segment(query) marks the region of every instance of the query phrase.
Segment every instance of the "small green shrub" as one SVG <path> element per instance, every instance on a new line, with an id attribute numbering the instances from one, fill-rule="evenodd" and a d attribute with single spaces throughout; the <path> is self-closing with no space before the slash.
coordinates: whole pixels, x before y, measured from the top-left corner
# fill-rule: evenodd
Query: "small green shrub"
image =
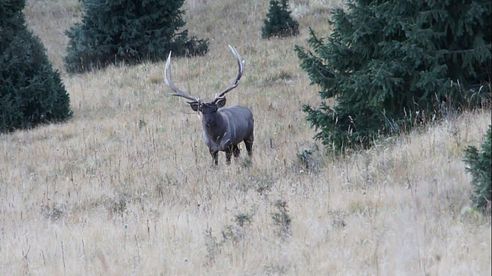
<path id="1" fill-rule="evenodd" d="M 290 215 L 289 214 L 287 206 L 287 202 L 283 200 L 277 200 L 274 204 L 275 208 L 276 206 L 277 211 L 272 214 L 272 219 L 275 225 L 277 226 L 276 233 L 282 240 L 285 240 L 291 236 L 292 234 L 291 224 L 292 220 Z"/>
<path id="2" fill-rule="evenodd" d="M 185 23 L 183 19 L 184 12 L 180 10 L 185 0 L 149 0 L 145 1 L 127 0 L 82 0 L 85 12 L 81 23 L 75 25 L 66 33 L 70 39 L 65 60 L 65 65 L 68 72 L 76 73 L 90 70 L 94 67 L 104 67 L 110 64 L 121 62 L 133 64 L 147 60 L 156 61 L 165 59 L 171 50 L 174 56 L 193 55 L 204 55 L 208 50 L 208 41 L 194 37 L 188 38 L 188 30 L 181 30 Z"/>
<path id="3" fill-rule="evenodd" d="M 279 37 L 295 36 L 299 34 L 299 26 L 298 22 L 294 20 L 291 16 L 291 12 L 289 9 L 287 0 L 271 0 L 269 6 L 269 10 L 266 18 L 264 21 L 264 25 L 262 28 L 262 38 Z"/>
<path id="4" fill-rule="evenodd" d="M 299 147 L 296 154 L 297 158 L 294 163 L 294 168 L 297 172 L 304 173 L 318 173 L 322 165 L 322 159 L 323 161 L 322 153 L 318 145 L 314 143 L 315 144 L 309 144 Z"/>
<path id="5" fill-rule="evenodd" d="M 469 146 L 465 152 L 465 158 L 464 160 L 467 165 L 466 169 L 472 176 L 472 184 L 473 188 L 472 197 L 472 201 L 475 208 L 483 210 L 490 210 L 491 206 L 492 192 L 492 163 L 491 158 L 492 126 L 491 124 L 485 136 L 484 142 L 482 143 L 480 151 L 475 146 Z"/>
<path id="6" fill-rule="evenodd" d="M 244 239 L 247 234 L 247 227 L 251 224 L 254 213 L 240 213 L 234 216 L 234 220 L 235 224 L 231 224 L 225 225 L 222 231 L 221 230 L 222 237 L 220 238 L 214 236 L 211 228 L 206 229 L 205 234 L 205 244 L 207 252 L 207 256 L 208 264 L 214 263 L 216 258 L 221 252 L 224 245 L 229 242 L 236 246 L 240 241 Z"/>

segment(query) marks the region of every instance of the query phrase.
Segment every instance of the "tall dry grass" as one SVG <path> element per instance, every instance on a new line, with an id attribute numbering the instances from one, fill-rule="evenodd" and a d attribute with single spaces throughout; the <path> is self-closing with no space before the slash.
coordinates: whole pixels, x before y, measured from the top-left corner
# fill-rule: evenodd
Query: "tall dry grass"
<path id="1" fill-rule="evenodd" d="M 41 37 L 55 66 L 62 70 L 63 80 L 70 95 L 74 118 L 64 124 L 50 125 L 0 136 L 0 275 L 40 275 L 157 275 L 259 275 L 284 274 L 307 275 L 345 274 L 358 275 L 491 275 L 491 220 L 469 210 L 470 177 L 464 171 L 463 150 L 468 144 L 478 144 L 490 121 L 490 109 L 467 113 L 399 137 L 385 140 L 372 149 L 341 158 L 327 156 L 315 141 L 300 109 L 303 103 L 316 104 L 319 100 L 293 51 L 293 45 L 305 45 L 308 25 L 323 33 L 328 33 L 327 14 L 336 1 L 290 1 L 302 29 L 301 37 L 279 40 L 260 40 L 260 31 L 268 1 L 221 1 L 199 0 L 185 2 L 190 33 L 210 38 L 210 53 L 204 57 L 174 60 L 174 81 L 202 98 L 212 97 L 235 73 L 234 60 L 225 48 L 227 44 L 235 45 L 246 60 L 246 71 L 239 87 L 229 94 L 228 103 L 246 105 L 254 110 L 256 127 L 253 162 L 244 157 L 225 167 L 223 154 L 219 157 L 220 167 L 213 168 L 206 146 L 202 143 L 199 119 L 184 102 L 164 95 L 169 91 L 162 84 L 163 63 L 148 63 L 130 67 L 111 67 L 95 72 L 71 76 L 64 73 L 62 59 L 66 42 L 63 31 L 81 18 L 78 0 L 30 0 L 26 12 L 30 28 Z"/>

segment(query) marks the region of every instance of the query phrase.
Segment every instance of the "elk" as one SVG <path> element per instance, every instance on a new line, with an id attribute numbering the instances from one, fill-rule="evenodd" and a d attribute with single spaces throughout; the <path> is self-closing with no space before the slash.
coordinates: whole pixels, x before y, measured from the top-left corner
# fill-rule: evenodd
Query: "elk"
<path id="1" fill-rule="evenodd" d="M 200 113 L 203 130 L 203 138 L 208 147 L 213 160 L 214 164 L 218 166 L 218 155 L 219 151 L 225 152 L 226 158 L 226 165 L 230 164 L 232 154 L 236 159 L 240 154 L 239 143 L 244 142 L 249 156 L 251 158 L 254 138 L 253 132 L 254 128 L 254 121 L 252 112 L 249 108 L 237 105 L 229 107 L 224 107 L 226 103 L 225 95 L 238 86 L 240 78 L 242 77 L 244 69 L 244 62 L 239 54 L 234 47 L 228 45 L 230 51 L 236 59 L 238 68 L 238 72 L 236 77 L 227 88 L 215 95 L 214 99 L 209 102 L 202 102 L 199 98 L 191 96 L 187 92 L 176 87 L 172 81 L 170 64 L 171 62 L 171 51 L 165 64 L 164 79 L 166 85 L 173 91 L 172 96 L 185 98 L 193 111 Z"/>

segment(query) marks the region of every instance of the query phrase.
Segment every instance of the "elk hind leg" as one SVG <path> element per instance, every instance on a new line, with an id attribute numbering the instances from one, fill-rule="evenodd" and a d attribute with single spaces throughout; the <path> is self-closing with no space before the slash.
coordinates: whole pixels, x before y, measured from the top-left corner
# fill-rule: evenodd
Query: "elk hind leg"
<path id="1" fill-rule="evenodd" d="M 231 145 L 231 146 L 228 147 L 225 152 L 226 154 L 226 164 L 229 165 L 230 165 L 231 161 L 231 157 L 233 152 L 233 147 L 235 147 Z"/>
<path id="2" fill-rule="evenodd" d="M 214 164 L 217 165 L 218 165 L 218 151 L 214 151 L 210 150 L 210 153 L 213 159 Z"/>
<path id="3" fill-rule="evenodd" d="M 233 152 L 234 157 L 237 158 L 238 158 L 240 154 L 240 150 L 238 146 L 239 145 L 234 145 L 232 150 Z"/>
<path id="4" fill-rule="evenodd" d="M 248 156 L 251 157 L 252 155 L 253 142 L 253 138 L 252 136 L 248 138 L 244 140 L 244 142 L 246 147 L 247 153 L 248 151 Z"/>

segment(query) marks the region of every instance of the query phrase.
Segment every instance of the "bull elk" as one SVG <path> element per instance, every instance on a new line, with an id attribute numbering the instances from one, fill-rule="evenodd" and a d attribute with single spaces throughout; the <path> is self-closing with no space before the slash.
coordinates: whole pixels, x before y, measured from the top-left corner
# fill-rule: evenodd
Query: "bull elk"
<path id="1" fill-rule="evenodd" d="M 165 65 L 164 78 L 165 83 L 173 92 L 171 95 L 187 99 L 190 106 L 193 110 L 200 113 L 203 129 L 203 138 L 208 147 L 213 160 L 214 164 L 218 166 L 218 152 L 223 151 L 226 155 L 226 163 L 230 165 L 231 156 L 239 157 L 240 151 L 238 144 L 244 142 L 249 156 L 251 157 L 254 137 L 253 133 L 254 127 L 254 121 L 252 112 L 249 108 L 236 105 L 229 107 L 224 107 L 226 103 L 225 95 L 238 86 L 240 78 L 242 77 L 244 69 L 244 62 L 234 47 L 228 45 L 229 49 L 237 61 L 238 68 L 238 72 L 236 77 L 228 87 L 214 97 L 216 98 L 209 102 L 202 102 L 199 98 L 191 96 L 187 92 L 176 87 L 171 79 L 171 70 L 170 66 L 171 60 L 171 52 L 170 52 Z"/>

